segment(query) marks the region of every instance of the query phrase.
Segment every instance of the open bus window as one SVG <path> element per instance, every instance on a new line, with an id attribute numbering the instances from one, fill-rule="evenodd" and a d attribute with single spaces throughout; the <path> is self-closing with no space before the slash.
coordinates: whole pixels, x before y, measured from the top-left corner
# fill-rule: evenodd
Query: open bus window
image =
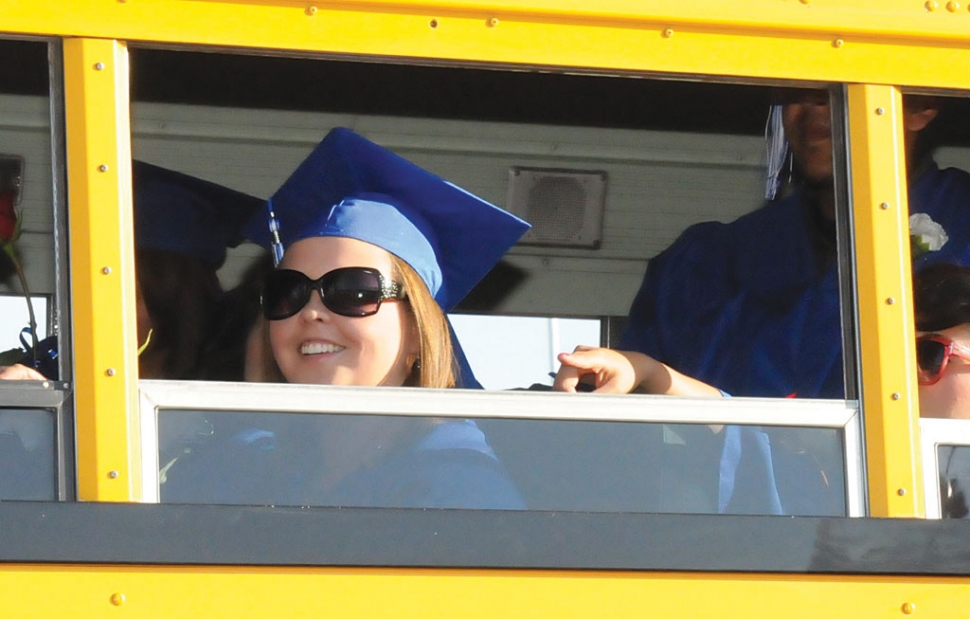
<path id="1" fill-rule="evenodd" d="M 592 75 L 541 74 L 479 68 L 366 63 L 329 58 L 275 58 L 136 48 L 131 49 L 133 158 L 211 181 L 258 198 L 269 198 L 331 128 L 343 125 L 495 204 L 531 219 L 535 228 L 457 308 L 457 332 L 466 313 L 489 317 L 470 329 L 487 343 L 468 349 L 471 366 L 489 392 L 549 385 L 556 345 L 570 351 L 577 343 L 638 349 L 736 396 L 844 400 L 844 358 L 854 368 L 855 351 L 842 352 L 843 324 L 853 324 L 843 310 L 839 265 L 850 263 L 836 239 L 836 208 L 846 208 L 832 177 L 845 160 L 832 133 L 834 106 L 824 86 L 798 89 Z M 857 442 L 839 448 L 834 434 L 804 432 L 794 441 L 779 428 L 757 439 L 791 450 L 805 461 L 825 462 L 822 476 L 835 488 L 862 451 Z M 500 435 L 541 437 L 546 424 L 552 433 L 604 434 L 603 445 L 621 438 L 623 425 L 607 422 L 613 401 L 603 404 L 604 425 L 563 420 L 483 420 L 480 426 Z M 266 261 L 263 250 L 248 242 L 230 249 L 218 275 L 221 287 L 242 295 L 250 326 L 258 313 L 250 265 Z M 537 320 L 544 337 L 556 316 L 570 316 L 597 325 L 581 335 L 588 340 L 530 342 L 502 321 Z M 659 454 L 675 453 L 680 419 L 675 416 L 637 430 L 660 441 Z M 773 117 L 772 199 L 766 201 L 765 123 L 774 109 L 789 113 Z M 205 345 L 243 360 L 247 329 Z M 701 460 L 718 462 L 733 433 L 714 434 Z M 147 374 L 142 356 L 142 378 L 211 378 L 204 354 L 195 374 Z M 526 470 L 528 447 L 494 447 Z M 783 400 L 762 423 L 788 423 L 790 401 Z M 184 434 L 190 442 L 216 428 L 202 413 L 199 427 Z M 682 500 L 686 510 L 711 510 L 709 486 L 702 501 Z M 237 308 L 219 307 L 217 326 L 231 323 Z M 175 475 L 167 448 L 161 447 L 159 467 Z M 589 444 L 587 468 L 609 448 Z M 243 366 L 219 375 L 220 380 L 243 380 Z M 823 513 L 848 513 L 845 501 L 835 500 Z M 163 419 L 157 419 L 162 434 L 183 436 Z M 674 509 L 674 497 L 642 505 Z M 548 509 L 567 508 L 570 502 L 550 496 Z M 640 473 L 659 477 L 646 455 Z M 683 436 L 705 436 L 685 425 Z M 606 501 L 604 509 L 622 509 L 621 503 Z M 787 149 L 779 125 L 788 124 Z M 801 147 L 798 166 L 789 154 Z M 524 485 L 548 486 L 542 479 Z"/>
<path id="2" fill-rule="evenodd" d="M 766 402 L 751 406 L 735 400 L 732 410 L 712 412 L 708 402 L 699 401 L 689 411 L 671 399 L 632 396 L 623 407 L 598 412 L 572 396 L 532 394 L 528 402 L 502 407 L 503 416 L 474 418 L 430 412 L 431 407 L 443 410 L 484 411 L 489 398 L 470 391 L 435 401 L 418 401 L 402 390 L 387 389 L 368 398 L 370 414 L 341 413 L 361 404 L 361 392 L 351 389 L 281 390 L 255 386 L 233 394 L 224 388 L 205 397 L 220 400 L 222 410 L 184 408 L 194 397 L 170 383 L 144 383 L 144 396 L 154 404 L 142 417 L 147 488 L 158 488 L 161 502 L 215 504 L 550 510 L 554 511 L 858 516 L 860 509 L 861 475 L 853 446 L 858 444 L 857 416 L 845 405 L 816 403 L 794 408 L 798 426 L 773 426 L 756 423 L 773 417 L 773 407 Z M 683 423 L 682 419 L 747 419 L 747 424 Z M 272 405 L 276 412 L 259 412 L 261 405 Z"/>
<path id="3" fill-rule="evenodd" d="M 0 355 L 0 365 L 22 362 L 39 370 L 49 378 L 56 379 L 59 371 L 56 355 L 49 354 L 57 345 L 42 342 L 55 334 L 56 301 L 55 216 L 51 146 L 51 114 L 47 54 L 48 43 L 19 40 L 0 40 L 0 50 L 5 58 L 17 58 L 0 69 L 0 114 L 5 119 L 0 128 L 0 241 L 13 245 L 14 261 L 7 252 L 0 252 L 0 294 L 7 309 L 0 313 Z M 31 296 L 29 312 L 25 294 L 25 285 Z M 54 303 L 48 307 L 47 299 L 55 299 Z"/>
<path id="4" fill-rule="evenodd" d="M 736 396 L 843 398 L 844 375 L 842 345 L 843 338 L 832 178 L 837 158 L 832 139 L 832 114 L 826 89 L 681 82 L 615 76 L 517 72 L 494 69 L 352 62 L 333 58 L 274 58 L 134 48 L 132 52 L 133 150 L 135 158 L 196 175 L 261 198 L 270 196 L 329 129 L 344 124 L 435 173 L 500 206 L 532 219 L 534 228 L 458 310 L 501 315 L 586 317 L 612 324 L 632 315 L 624 336 L 585 342 L 637 348 Z M 765 203 L 765 124 L 774 105 L 804 111 L 788 118 L 790 151 L 775 126 L 773 201 Z M 261 250 L 245 243 L 230 251 L 219 275 L 223 288 L 234 287 Z M 689 240 L 678 243 L 652 270 L 665 273 L 650 280 L 638 298 L 648 264 L 688 231 Z M 505 365 L 508 351 L 498 346 L 480 367 Z M 527 387 L 548 371 L 545 361 L 516 386 Z M 588 238 L 589 223 L 600 225 L 595 243 Z M 747 215 L 746 223 L 727 227 L 708 222 L 732 223 Z"/>

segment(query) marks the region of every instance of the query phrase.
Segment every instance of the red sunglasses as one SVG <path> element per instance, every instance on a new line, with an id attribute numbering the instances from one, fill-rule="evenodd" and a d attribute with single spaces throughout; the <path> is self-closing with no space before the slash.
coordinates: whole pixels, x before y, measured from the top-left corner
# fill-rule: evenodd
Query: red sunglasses
<path id="1" fill-rule="evenodd" d="M 918 382 L 922 385 L 932 385 L 938 382 L 946 368 L 951 354 L 970 363 L 970 348 L 938 334 L 930 334 L 917 337 L 916 343 L 918 374 Z"/>

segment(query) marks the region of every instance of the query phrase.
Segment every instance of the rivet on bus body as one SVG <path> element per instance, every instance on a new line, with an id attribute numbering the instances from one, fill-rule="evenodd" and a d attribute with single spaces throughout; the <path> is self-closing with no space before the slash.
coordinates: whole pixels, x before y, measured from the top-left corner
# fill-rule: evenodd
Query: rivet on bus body
<path id="1" fill-rule="evenodd" d="M 947 3 L 946 7 L 948 11 L 953 12 L 957 12 L 960 8 L 960 4 L 955 1 L 951 1 Z"/>
<path id="2" fill-rule="evenodd" d="M 429 25 L 432 29 L 437 28 L 438 24 L 438 20 L 436 19 L 432 19 L 431 21 L 430 19 Z"/>
<path id="3" fill-rule="evenodd" d="M 885 109 L 882 107 L 878 107 L 877 109 L 876 107 L 875 113 L 878 115 L 884 115 L 885 113 Z"/>
<path id="4" fill-rule="evenodd" d="M 904 497 L 907 493 L 907 492 L 905 488 L 900 488 L 897 490 L 897 494 L 902 497 L 903 495 Z"/>
<path id="5" fill-rule="evenodd" d="M 928 0 L 924 5 L 927 11 L 935 11 L 939 7 L 938 3 L 934 0 Z"/>
<path id="6" fill-rule="evenodd" d="M 895 299 L 892 297 L 890 297 L 886 299 L 885 303 L 888 305 L 892 305 L 895 303 Z"/>
<path id="7" fill-rule="evenodd" d="M 103 173 L 108 171 L 109 167 L 109 166 L 105 164 L 102 164 L 98 166 L 98 170 Z"/>
<path id="8" fill-rule="evenodd" d="M 896 392 L 893 392 L 891 396 L 893 400 L 899 400 L 901 397 L 900 393 Z"/>
<path id="9" fill-rule="evenodd" d="M 109 377 L 113 377 L 116 373 L 114 368 L 109 368 L 105 370 L 105 375 Z"/>
<path id="10" fill-rule="evenodd" d="M 908 615 L 914 613 L 916 608 L 915 604 L 911 602 L 907 602 L 902 605 L 901 609 L 903 613 Z"/>
<path id="11" fill-rule="evenodd" d="M 114 470 L 113 470 L 108 473 L 108 477 L 111 479 L 116 479 L 120 476 L 119 475 L 118 471 Z"/>
<path id="12" fill-rule="evenodd" d="M 111 268 L 107 266 L 106 266 L 101 269 L 102 274 L 107 275 L 109 275 L 111 272 Z"/>
<path id="13" fill-rule="evenodd" d="M 94 65 L 94 69 L 97 71 L 102 71 L 105 67 L 104 63 L 100 62 L 98 62 Z"/>
<path id="14" fill-rule="evenodd" d="M 883 210 L 888 210 L 890 205 L 889 204 L 888 202 L 884 202 L 880 204 L 880 208 Z"/>
<path id="15" fill-rule="evenodd" d="M 50 383 L 48 381 L 44 381 L 42 384 L 42 386 L 44 389 L 48 389 L 50 387 Z"/>
<path id="16" fill-rule="evenodd" d="M 838 38 L 833 41 L 832 45 L 836 48 L 840 48 L 844 46 L 844 40 L 840 38 Z"/>
<path id="17" fill-rule="evenodd" d="M 670 28 L 666 28 L 668 29 L 663 30 L 662 35 L 665 38 L 671 38 L 674 34 L 674 30 Z"/>
<path id="18" fill-rule="evenodd" d="M 316 6 L 308 6 L 305 10 L 305 14 L 308 16 L 312 16 L 316 14 L 318 10 Z"/>
<path id="19" fill-rule="evenodd" d="M 111 604 L 117 606 L 121 606 L 126 602 L 126 598 L 125 594 L 118 592 L 111 595 L 110 600 Z"/>
<path id="20" fill-rule="evenodd" d="M 492 17 L 487 20 L 487 26 L 493 28 L 498 26 L 499 24 L 499 19 L 495 17 Z"/>

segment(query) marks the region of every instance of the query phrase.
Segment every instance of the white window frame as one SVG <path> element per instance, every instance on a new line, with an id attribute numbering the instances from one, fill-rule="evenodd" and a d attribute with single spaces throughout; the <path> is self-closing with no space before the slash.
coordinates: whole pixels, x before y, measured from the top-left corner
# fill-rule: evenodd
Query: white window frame
<path id="1" fill-rule="evenodd" d="M 604 395 L 537 392 L 407 388 L 372 388 L 277 384 L 197 382 L 141 380 L 139 384 L 140 411 L 136 422 L 141 437 L 143 502 L 158 503 L 158 412 L 164 409 L 325 414 L 403 415 L 438 417 L 614 421 L 690 424 L 728 424 L 840 429 L 843 434 L 847 511 L 850 517 L 864 517 L 866 510 L 861 419 L 858 402 L 850 400 L 773 399 L 765 398 L 692 398 L 644 395 Z"/>

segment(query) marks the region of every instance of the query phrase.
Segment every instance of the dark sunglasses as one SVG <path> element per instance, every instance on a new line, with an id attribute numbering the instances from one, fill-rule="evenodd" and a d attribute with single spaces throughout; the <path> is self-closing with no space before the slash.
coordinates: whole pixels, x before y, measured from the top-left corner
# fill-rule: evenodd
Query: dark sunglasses
<path id="1" fill-rule="evenodd" d="M 918 382 L 922 385 L 932 385 L 938 382 L 947 366 L 950 356 L 955 356 L 964 360 L 970 362 L 970 349 L 943 336 L 935 334 L 919 336 L 916 341 L 918 373 Z"/>
<path id="2" fill-rule="evenodd" d="M 396 282 L 387 282 L 378 270 L 362 267 L 347 267 L 333 270 L 313 281 L 301 272 L 283 269 L 274 271 L 266 276 L 261 299 L 264 316 L 269 320 L 282 320 L 295 315 L 309 302 L 311 293 L 315 290 L 319 293 L 324 306 L 333 313 L 349 317 L 363 317 L 376 314 L 385 299 L 403 299 L 405 295 L 403 287 Z"/>

